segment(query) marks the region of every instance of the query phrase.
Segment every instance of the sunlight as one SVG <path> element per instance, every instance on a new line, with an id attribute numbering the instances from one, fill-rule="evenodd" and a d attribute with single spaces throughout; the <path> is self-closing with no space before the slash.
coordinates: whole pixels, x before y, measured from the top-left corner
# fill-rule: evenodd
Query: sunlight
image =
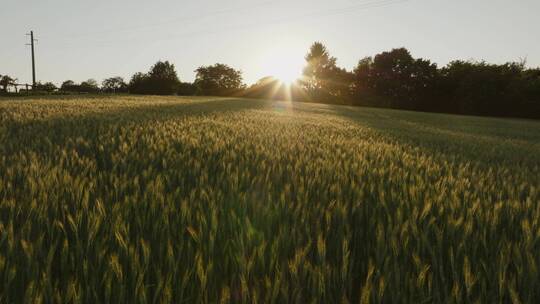
<path id="1" fill-rule="evenodd" d="M 295 70 L 288 66 L 282 65 L 275 65 L 268 73 L 285 84 L 289 86 L 290 85 L 294 82 L 300 77 L 300 73 L 296 70 Z"/>
<path id="2" fill-rule="evenodd" d="M 270 75 L 281 81 L 286 85 L 290 85 L 294 82 L 301 77 L 303 67 L 305 63 L 302 57 L 296 58 L 288 53 L 283 48 L 278 50 L 273 50 L 269 55 L 265 56 L 262 69 L 266 75 Z"/>

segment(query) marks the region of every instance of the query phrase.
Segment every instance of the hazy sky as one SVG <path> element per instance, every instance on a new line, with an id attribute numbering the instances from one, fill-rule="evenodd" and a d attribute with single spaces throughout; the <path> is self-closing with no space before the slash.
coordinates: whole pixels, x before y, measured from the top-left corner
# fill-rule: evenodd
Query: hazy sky
<path id="1" fill-rule="evenodd" d="M 9 74 L 24 82 L 31 82 L 30 51 L 25 34 L 32 29 L 39 40 L 36 45 L 37 80 L 59 83 L 67 79 L 78 81 L 94 78 L 99 81 L 107 77 L 119 75 L 129 79 L 134 72 L 145 71 L 159 59 L 168 60 L 175 64 L 181 80 L 192 81 L 196 67 L 221 62 L 242 70 L 246 82 L 251 83 L 264 76 L 293 71 L 301 72 L 304 56 L 313 41 L 324 42 L 341 67 L 352 69 L 360 58 L 397 47 L 407 46 L 415 57 L 429 58 L 441 65 L 455 59 L 484 59 L 489 62 L 500 63 L 526 58 L 529 66 L 540 66 L 540 0 L 411 0 L 407 1 L 377 0 L 334 0 L 330 1 L 308 0 L 229 0 L 225 1 L 209 0 L 97 0 L 93 1 L 65 0 L 2 0 L 0 7 L 0 74 Z"/>

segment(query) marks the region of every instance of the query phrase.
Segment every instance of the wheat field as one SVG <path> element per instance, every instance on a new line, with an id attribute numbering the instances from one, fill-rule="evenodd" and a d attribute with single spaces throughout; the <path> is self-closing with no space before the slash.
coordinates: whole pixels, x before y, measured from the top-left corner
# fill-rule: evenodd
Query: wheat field
<path id="1" fill-rule="evenodd" d="M 540 121 L 453 116 L 378 109 L 240 99 L 160 97 L 90 97 L 0 99 L 0 303 L 466 303 L 539 303 L 540 294 Z"/>

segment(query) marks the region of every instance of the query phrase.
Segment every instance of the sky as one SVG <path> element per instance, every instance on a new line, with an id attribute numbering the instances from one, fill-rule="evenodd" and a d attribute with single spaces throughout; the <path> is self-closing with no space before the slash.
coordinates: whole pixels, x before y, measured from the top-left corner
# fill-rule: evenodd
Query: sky
<path id="1" fill-rule="evenodd" d="M 36 70 L 38 82 L 52 81 L 58 85 L 68 79 L 78 82 L 93 78 L 100 82 L 107 77 L 122 76 L 127 80 L 136 72 L 146 72 L 157 60 L 168 60 L 174 64 L 182 81 L 194 81 L 196 67 L 220 62 L 241 70 L 246 83 L 250 84 L 265 76 L 289 77 L 300 75 L 309 46 L 316 41 L 323 42 L 342 68 L 353 69 L 359 59 L 398 47 L 407 47 L 414 57 L 427 58 L 442 66 L 455 59 L 469 59 L 500 63 L 525 59 L 530 67 L 540 67 L 540 0 L 302 0 L 145 0 L 85 0 L 2 0 L 0 7 L 0 74 L 18 78 L 20 83 L 31 82 L 31 67 L 28 31 L 34 30 L 36 40 Z"/>

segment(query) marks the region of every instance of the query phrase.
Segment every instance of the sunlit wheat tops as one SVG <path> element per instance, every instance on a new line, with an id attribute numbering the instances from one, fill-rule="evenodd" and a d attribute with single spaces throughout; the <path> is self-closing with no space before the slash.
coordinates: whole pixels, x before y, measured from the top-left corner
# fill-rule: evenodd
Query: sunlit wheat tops
<path id="1" fill-rule="evenodd" d="M 491 119 L 318 105 L 277 103 L 251 100 L 117 97 L 96 99 L 0 100 L 0 302 L 5 303 L 351 303 L 537 303 L 540 299 L 540 123 L 532 121 Z"/>

